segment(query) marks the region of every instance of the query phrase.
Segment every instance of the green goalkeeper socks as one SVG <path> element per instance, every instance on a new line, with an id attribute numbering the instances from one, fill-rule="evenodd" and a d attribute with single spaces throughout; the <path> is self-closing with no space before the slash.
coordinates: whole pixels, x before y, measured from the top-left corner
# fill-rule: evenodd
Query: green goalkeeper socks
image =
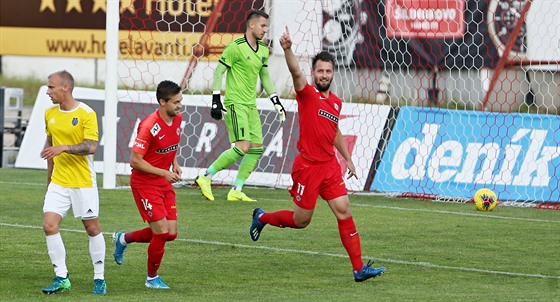
<path id="1" fill-rule="evenodd" d="M 236 147 L 233 147 L 223 152 L 211 165 L 207 170 L 205 176 L 209 177 L 213 177 L 216 173 L 228 167 L 232 164 L 236 162 L 239 158 L 244 156 L 246 154 L 242 150 Z"/>
<path id="2" fill-rule="evenodd" d="M 259 147 L 255 148 L 250 148 L 243 158 L 243 159 L 240 165 L 237 177 L 234 182 L 234 188 L 237 190 L 241 190 L 245 182 L 255 168 L 259 158 L 260 158 L 264 150 L 264 147 Z"/>

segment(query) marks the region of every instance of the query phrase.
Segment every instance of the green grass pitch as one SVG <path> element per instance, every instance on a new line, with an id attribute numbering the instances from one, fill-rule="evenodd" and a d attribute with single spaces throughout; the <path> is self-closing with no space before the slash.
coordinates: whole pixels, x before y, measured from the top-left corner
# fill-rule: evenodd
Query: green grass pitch
<path id="1" fill-rule="evenodd" d="M 227 188 L 215 188 L 216 202 L 206 201 L 196 188 L 177 188 L 179 220 L 179 238 L 166 245 L 166 252 L 159 273 L 172 290 L 152 290 L 145 288 L 147 244 L 131 244 L 126 252 L 123 266 L 116 266 L 112 256 L 114 246 L 109 237 L 113 231 L 129 231 L 145 227 L 137 211 L 130 190 L 100 190 L 101 206 L 100 222 L 107 242 L 106 272 L 107 296 L 97 297 L 92 294 L 93 276 L 86 235 L 81 222 L 71 214 L 63 220 L 61 233 L 66 246 L 68 266 L 73 287 L 70 291 L 52 296 L 43 295 L 40 289 L 50 284 L 54 274 L 47 254 L 42 224 L 42 206 L 46 185 L 46 172 L 41 170 L 15 169 L 0 169 L 0 301 L 560 301 L 560 211 L 499 206 L 492 212 L 477 212 L 471 204 L 441 203 L 358 195 L 350 196 L 353 214 L 361 238 L 364 262 L 371 258 L 375 260 L 374 266 L 387 266 L 387 272 L 380 277 L 361 283 L 354 283 L 350 262 L 340 242 L 335 218 L 322 200 L 318 202 L 313 220 L 307 228 L 300 230 L 265 227 L 258 242 L 251 241 L 249 234 L 252 208 L 259 206 L 268 211 L 293 208 L 288 191 L 263 188 L 246 188 L 246 193 L 259 201 L 255 203 L 226 202 Z"/>

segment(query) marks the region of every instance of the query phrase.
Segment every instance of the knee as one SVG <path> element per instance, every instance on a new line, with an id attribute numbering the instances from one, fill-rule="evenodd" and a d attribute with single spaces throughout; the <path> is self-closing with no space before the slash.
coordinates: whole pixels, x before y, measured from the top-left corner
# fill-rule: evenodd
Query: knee
<path id="1" fill-rule="evenodd" d="M 94 219 L 90 220 L 83 220 L 84 227 L 88 236 L 92 237 L 96 236 L 101 233 L 101 230 L 100 225 L 97 219 Z"/>
<path id="2" fill-rule="evenodd" d="M 168 234 L 167 241 L 173 241 L 177 238 L 178 234 L 176 233 L 174 234 Z"/>
<path id="3" fill-rule="evenodd" d="M 241 146 L 236 147 L 242 152 L 243 152 L 243 155 L 247 154 L 249 150 L 249 147 Z"/>
<path id="4" fill-rule="evenodd" d="M 294 221 L 296 228 L 301 229 L 305 228 L 310 224 L 311 220 L 310 217 L 309 219 L 299 220 L 294 220 Z"/>
<path id="5" fill-rule="evenodd" d="M 57 223 L 50 222 L 48 221 L 44 221 L 43 224 L 43 229 L 45 234 L 48 235 L 53 235 L 59 232 L 59 227 Z"/>
<path id="6" fill-rule="evenodd" d="M 86 227 L 86 232 L 90 237 L 94 237 L 100 234 L 101 232 L 100 228 L 99 227 L 89 226 L 90 227 Z"/>
<path id="7" fill-rule="evenodd" d="M 264 151 L 264 147 L 260 146 L 258 147 L 252 147 L 248 149 L 246 153 L 252 154 L 260 156 L 262 155 Z"/>

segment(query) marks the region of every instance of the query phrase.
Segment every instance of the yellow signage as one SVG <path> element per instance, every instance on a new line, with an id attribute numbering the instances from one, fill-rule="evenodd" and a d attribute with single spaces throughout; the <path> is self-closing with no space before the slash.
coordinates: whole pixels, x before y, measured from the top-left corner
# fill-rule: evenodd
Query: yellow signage
<path id="1" fill-rule="evenodd" d="M 106 50 L 106 30 L 76 29 L 52 29 L 34 28 L 0 27 L 0 55 L 12 54 L 36 56 L 76 57 L 85 58 L 104 58 Z M 192 50 L 197 44 L 202 33 L 161 32 L 141 31 L 119 31 L 119 54 L 122 59 L 176 60 L 185 60 L 192 54 Z M 209 45 L 225 45 L 242 34 L 221 33 L 210 36 Z M 207 52 L 206 54 L 210 60 L 218 60 L 218 54 Z"/>
<path id="2" fill-rule="evenodd" d="M 218 6 L 219 0 L 119 0 L 120 11 L 119 34 L 119 52 L 122 59 L 179 60 L 186 60 L 195 48 L 197 56 L 204 56 L 215 61 L 229 42 L 243 34 L 246 13 L 253 7 L 262 7 L 263 1 L 228 0 L 227 5 Z M 0 0 L 0 55 L 56 56 L 60 57 L 105 58 L 106 34 L 105 28 L 107 4 L 105 0 Z M 201 36 L 206 32 L 208 36 L 201 41 Z M 234 6 L 240 8 L 233 10 L 227 7 Z"/>

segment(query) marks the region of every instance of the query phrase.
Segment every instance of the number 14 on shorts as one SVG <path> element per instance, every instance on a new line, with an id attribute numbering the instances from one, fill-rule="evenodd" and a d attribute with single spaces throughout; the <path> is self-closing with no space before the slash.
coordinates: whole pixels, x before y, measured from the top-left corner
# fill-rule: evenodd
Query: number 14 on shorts
<path id="1" fill-rule="evenodd" d="M 152 206 L 149 202 L 147 198 L 145 199 L 141 199 L 142 202 L 144 206 L 145 211 L 146 210 L 152 210 Z"/>

